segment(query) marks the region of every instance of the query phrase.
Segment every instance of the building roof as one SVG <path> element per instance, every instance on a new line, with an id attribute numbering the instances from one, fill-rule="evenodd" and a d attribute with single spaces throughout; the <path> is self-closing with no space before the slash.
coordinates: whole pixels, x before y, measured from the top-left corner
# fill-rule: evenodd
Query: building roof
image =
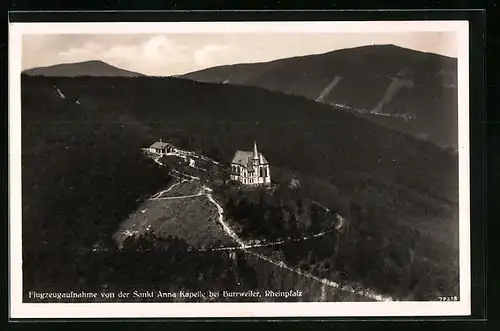
<path id="1" fill-rule="evenodd" d="M 245 151 L 237 150 L 232 160 L 232 164 L 237 164 L 242 166 L 251 167 L 252 165 L 253 155 L 254 151 Z M 262 164 L 268 164 L 267 160 L 265 158 L 262 154 L 263 153 L 259 153 L 259 158 L 262 158 L 263 161 Z"/>
<path id="2" fill-rule="evenodd" d="M 164 148 L 168 146 L 170 146 L 172 145 L 166 142 L 160 142 L 162 141 L 158 142 L 158 141 L 154 143 L 149 147 L 151 148 L 155 148 L 160 149 Z"/>

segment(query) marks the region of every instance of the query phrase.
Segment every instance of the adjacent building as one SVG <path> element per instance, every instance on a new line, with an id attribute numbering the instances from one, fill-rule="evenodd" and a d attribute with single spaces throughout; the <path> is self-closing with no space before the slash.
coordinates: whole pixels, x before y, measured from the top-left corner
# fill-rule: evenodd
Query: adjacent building
<path id="1" fill-rule="evenodd" d="M 164 142 L 160 139 L 161 140 L 154 143 L 148 148 L 149 152 L 159 155 L 171 154 L 172 153 L 176 152 L 176 147 L 169 143 L 165 142 Z"/>

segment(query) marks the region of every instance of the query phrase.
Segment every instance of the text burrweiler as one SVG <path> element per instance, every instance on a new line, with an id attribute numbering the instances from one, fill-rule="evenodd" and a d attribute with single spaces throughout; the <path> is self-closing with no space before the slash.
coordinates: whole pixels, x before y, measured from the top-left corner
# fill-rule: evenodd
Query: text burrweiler
<path id="1" fill-rule="evenodd" d="M 235 291 L 227 291 L 226 290 L 222 291 L 222 297 L 260 297 L 264 296 L 265 297 L 282 298 L 297 297 L 302 297 L 302 291 L 294 290 L 282 291 L 284 290 L 266 290 L 262 293 L 261 291 L 251 291 L 253 290 L 241 292 Z"/>

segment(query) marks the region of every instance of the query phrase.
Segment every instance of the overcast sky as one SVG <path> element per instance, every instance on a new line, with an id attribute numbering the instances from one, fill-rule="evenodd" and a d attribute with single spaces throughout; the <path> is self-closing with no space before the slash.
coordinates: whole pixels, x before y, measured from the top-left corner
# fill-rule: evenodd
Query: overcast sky
<path id="1" fill-rule="evenodd" d="M 453 57 L 457 56 L 456 34 L 452 32 L 373 33 L 332 33 L 312 34 L 290 33 L 247 33 L 188 34 L 184 33 L 170 34 L 81 34 L 23 35 L 22 70 L 35 67 L 92 60 L 101 60 L 117 67 L 150 75 L 164 76 L 182 74 L 218 65 L 269 61 L 281 58 L 329 52 L 334 50 L 372 44 L 391 44 L 422 51 L 435 53 Z"/>

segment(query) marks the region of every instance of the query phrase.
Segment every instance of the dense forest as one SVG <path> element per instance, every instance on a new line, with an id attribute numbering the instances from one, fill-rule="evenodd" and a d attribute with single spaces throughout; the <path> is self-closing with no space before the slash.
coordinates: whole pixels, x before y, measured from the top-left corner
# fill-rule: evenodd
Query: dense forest
<path id="1" fill-rule="evenodd" d="M 111 237 L 118 225 L 148 196 L 173 182 L 167 171 L 143 156 L 142 149 L 161 137 L 183 148 L 194 150 L 227 164 L 236 149 L 250 149 L 254 139 L 271 164 L 271 175 L 276 186 L 286 188 L 293 180 L 301 184 L 296 193 L 277 190 L 267 203 L 259 194 L 230 192 L 235 188 L 229 184 L 216 193 L 235 220 L 246 226 L 243 230 L 247 236 L 299 235 L 334 225 L 332 213 L 338 213 L 351 222 L 347 232 L 299 246 L 279 248 L 289 263 L 366 284 L 390 293 L 399 291 L 402 298 L 413 292 L 416 299 L 435 299 L 438 293 L 457 293 L 458 262 L 457 237 L 457 157 L 428 143 L 306 99 L 248 87 L 199 83 L 172 78 L 126 77 L 30 77 L 22 75 L 23 263 L 25 290 L 49 291 L 84 289 L 159 286 L 177 289 L 188 286 L 196 289 L 206 283 L 232 289 L 236 278 L 247 288 L 269 286 L 282 270 L 266 267 L 246 256 L 236 267 L 223 253 L 191 251 L 178 237 L 164 239 L 173 242 L 169 249 L 151 249 L 138 253 L 136 249 L 115 250 Z M 307 202 L 313 200 L 333 211 L 329 216 Z M 298 202 L 302 199 L 308 221 L 301 223 Z M 182 270 L 180 257 L 185 253 L 193 267 Z M 319 247 L 330 247 L 330 251 L 321 253 Z M 316 291 L 307 298 L 317 297 Z M 331 240 L 327 246 L 322 240 Z"/>
<path id="2" fill-rule="evenodd" d="M 435 300 L 436 293 L 445 296 L 453 296 L 458 294 L 458 273 L 450 260 L 450 251 L 433 237 L 428 235 L 419 227 L 402 221 L 386 210 L 369 205 L 363 207 L 354 201 L 350 202 L 349 218 L 344 218 L 339 222 L 338 212 L 332 209 L 328 210 L 307 198 L 301 190 L 281 185 L 273 192 L 262 190 L 250 190 L 233 185 L 221 187 L 216 191 L 221 201 L 225 202 L 228 220 L 241 237 L 250 240 L 257 238 L 266 241 L 286 240 L 283 244 L 255 249 L 267 256 L 278 256 L 290 265 L 320 277 L 340 282 L 346 282 L 374 289 L 384 294 L 400 300 Z M 306 240 L 299 240 L 303 237 L 310 237 Z M 313 234 L 321 234 L 317 238 Z"/>

